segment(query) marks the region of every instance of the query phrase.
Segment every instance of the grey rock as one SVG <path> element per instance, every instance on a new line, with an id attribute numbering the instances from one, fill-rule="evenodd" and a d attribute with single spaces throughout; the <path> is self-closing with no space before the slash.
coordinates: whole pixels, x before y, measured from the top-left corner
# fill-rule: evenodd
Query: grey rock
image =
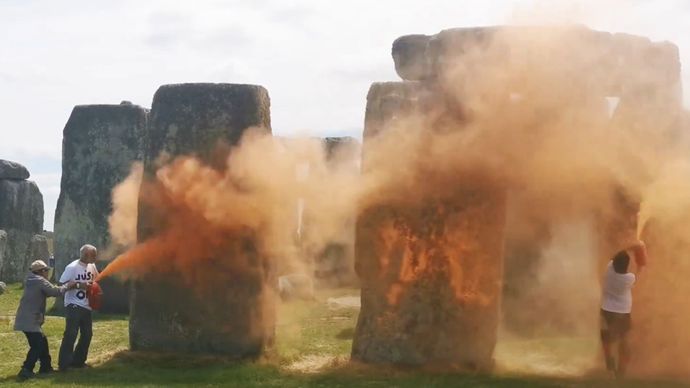
<path id="1" fill-rule="evenodd" d="M 233 84 L 201 84 L 186 84 L 166 85 L 159 88 L 155 94 L 150 114 L 150 125 L 147 134 L 147 147 L 145 151 L 146 163 L 149 172 L 159 154 L 164 151 L 172 155 L 188 154 L 202 156 L 209 159 L 218 146 L 218 141 L 222 141 L 229 145 L 237 144 L 245 129 L 252 127 L 270 128 L 270 102 L 267 91 L 262 86 Z M 217 162 L 215 159 L 208 162 Z"/>
<path id="2" fill-rule="evenodd" d="M 684 281 L 687 276 L 686 260 L 677 253 L 688 251 L 690 247 L 685 231 L 689 213 L 687 207 L 674 212 L 672 216 L 661 213 L 652 217 L 646 221 L 641 231 L 640 238 L 645 242 L 647 250 L 651 255 L 649 265 L 644 269 L 646 278 L 635 285 L 635 327 L 650 329 L 630 331 L 629 344 L 637 349 L 664 349 L 653 354 L 642 353 L 630 359 L 629 369 L 647 376 L 675 376 L 680 379 L 690 378 L 686 351 L 690 345 L 690 339 L 683 334 L 687 332 L 687 321 L 683 315 L 679 313 L 679 305 L 684 310 L 688 305 L 687 297 L 690 292 L 690 284 Z"/>
<path id="3" fill-rule="evenodd" d="M 0 179 L 6 179 L 25 180 L 29 178 L 30 174 L 26 167 L 16 162 L 5 160 L 0 159 Z"/>
<path id="4" fill-rule="evenodd" d="M 354 222 L 350 219 L 343 220 L 342 234 L 336 237 L 336 240 L 327 244 L 316 257 L 314 261 L 314 275 L 320 286 L 342 286 L 355 283 L 354 264 Z"/>
<path id="5" fill-rule="evenodd" d="M 435 199 L 426 199 L 420 204 L 379 206 L 368 209 L 360 215 L 357 226 L 355 266 L 362 285 L 362 306 L 356 328 L 352 350 L 352 357 L 363 362 L 414 365 L 431 365 L 485 371 L 492 368 L 498 328 L 503 254 L 502 247 L 505 216 L 505 193 L 489 187 L 461 188 L 451 196 Z M 466 247 L 459 253 L 458 246 Z"/>
<path id="6" fill-rule="evenodd" d="M 422 111 L 432 97 L 432 92 L 427 83 L 411 81 L 413 82 L 378 82 L 371 85 L 367 97 L 367 103 L 365 115 L 365 126 L 363 135 L 365 139 L 374 137 L 388 126 L 394 126 L 398 120 L 403 120 L 415 113 Z M 363 153 L 366 150 L 367 142 L 363 141 Z"/>
<path id="7" fill-rule="evenodd" d="M 424 80 L 433 76 L 433 72 L 431 66 L 431 62 L 426 53 L 428 44 L 431 37 L 426 35 L 407 35 L 394 40 L 392 48 L 392 55 L 394 59 L 395 67 L 397 73 L 403 80 Z"/>
<path id="8" fill-rule="evenodd" d="M 32 181 L 6 180 L 0 180 L 0 228 L 5 229 L 17 229 L 31 234 L 40 233 L 43 227 L 43 197 L 36 183 Z"/>
<path id="9" fill-rule="evenodd" d="M 0 268 L 0 279 L 8 283 L 19 282 L 23 280 L 31 262 L 31 242 L 33 235 L 21 230 L 10 228 L 6 228 L 7 240 L 4 257 L 4 262 L 2 268 Z"/>
<path id="10" fill-rule="evenodd" d="M 83 244 L 89 243 L 101 249 L 108 247 L 113 249 L 109 232 L 108 218 L 112 211 L 111 195 L 113 188 L 127 177 L 134 162 L 143 160 L 143 138 L 147 120 L 147 113 L 144 108 L 130 104 L 118 105 L 81 105 L 74 108 L 65 126 L 63 133 L 63 162 L 61 188 L 55 215 L 55 243 L 56 273 L 61 273 L 65 266 L 72 261 L 78 259 L 79 249 Z M 128 304 L 127 286 L 117 284 L 113 281 L 106 281 L 102 286 L 104 294 L 102 311 L 110 313 L 122 313 L 128 310 L 121 307 Z"/>
<path id="11" fill-rule="evenodd" d="M 356 224 L 355 269 L 362 285 L 362 302 L 352 348 L 352 358 L 363 362 L 412 365 L 429 365 L 481 370 L 491 370 L 499 320 L 503 237 L 505 221 L 506 197 L 504 189 L 481 182 L 459 178 L 460 186 L 448 188 L 443 192 L 373 204 L 361 212 Z M 379 83 L 372 85 L 367 100 L 363 146 L 364 150 L 363 169 L 369 171 L 378 168 L 367 155 L 367 143 L 388 129 L 390 125 L 412 114 L 425 111 L 425 107 L 436 102 L 434 92 L 422 83 L 406 82 L 402 83 Z M 466 247 L 458 253 L 458 246 Z"/>
<path id="12" fill-rule="evenodd" d="M 102 300 L 102 306 L 99 311 L 103 313 L 114 314 L 129 314 L 130 294 L 131 282 L 112 276 L 98 281 L 99 285 L 103 291 Z M 97 266 L 101 272 L 107 264 L 102 265 L 97 262 Z"/>
<path id="13" fill-rule="evenodd" d="M 253 238 L 228 237 L 228 254 L 207 259 L 208 271 L 201 273 L 206 281 L 188 288 L 179 274 L 173 272 L 166 276 L 148 274 L 142 279 L 133 283 L 130 310 L 130 344 L 133 350 L 155 350 L 221 354 L 242 358 L 258 356 L 273 343 L 275 324 L 274 308 L 276 279 L 269 259 L 258 255 Z M 220 168 L 224 165 L 229 147 L 237 143 L 246 129 L 257 126 L 270 132 L 270 104 L 267 91 L 261 86 L 226 84 L 182 84 L 161 86 L 154 96 L 146 138 L 144 180 L 156 171 L 155 159 L 164 151 L 171 157 L 182 155 L 195 155 L 211 165 Z M 139 208 L 138 239 L 140 243 L 157 234 L 165 214 L 155 214 L 140 198 Z M 245 272 L 227 267 L 238 258 L 230 256 L 233 248 L 241 250 L 249 268 Z"/>
<path id="14" fill-rule="evenodd" d="M 306 300 L 310 300 L 314 299 L 314 285 L 311 277 L 305 274 L 289 274 L 278 277 L 278 290 L 280 295 L 283 300 L 301 299 Z"/>
<path id="15" fill-rule="evenodd" d="M 326 152 L 326 160 L 330 167 L 342 169 L 346 168 L 350 171 L 356 172 L 359 167 L 361 159 L 361 144 L 356 138 L 350 137 L 327 137 L 322 139 Z"/>
<path id="16" fill-rule="evenodd" d="M 7 244 L 7 234 L 4 230 L 0 230 L 0 274 L 2 271 L 6 256 Z"/>
<path id="17" fill-rule="evenodd" d="M 33 181 L 11 180 L 0 180 L 0 229 L 4 230 L 6 235 L 5 251 L 0 269 L 0 279 L 7 282 L 16 282 L 22 280 L 30 262 L 31 242 L 34 235 L 42 232 L 43 226 L 43 198 L 37 185 Z"/>
<path id="18" fill-rule="evenodd" d="M 48 263 L 50 256 L 47 237 L 41 234 L 35 234 L 31 239 L 28 250 L 29 250 L 27 255 L 30 262 L 37 260 L 42 260 Z"/>
<path id="19" fill-rule="evenodd" d="M 354 228 L 356 215 L 353 213 L 338 220 L 338 228 L 334 230 L 325 246 L 319 245 L 317 252 L 309 252 L 308 245 L 302 243 L 303 256 L 312 257 L 316 287 L 337 287 L 356 284 L 356 276 L 354 272 Z M 326 154 L 326 164 L 330 171 L 340 173 L 359 174 L 361 161 L 361 143 L 353 137 L 327 137 L 322 139 Z M 313 231 L 310 220 L 315 216 L 312 212 L 309 202 L 304 202 L 303 207 L 301 237 L 307 240 L 311 233 L 322 234 L 319 230 Z M 314 210 L 318 213 L 324 210 Z"/>
<path id="20" fill-rule="evenodd" d="M 363 133 L 364 140 L 362 144 L 361 157 L 361 170 L 366 170 L 370 166 L 368 149 L 370 142 L 365 139 L 372 139 L 388 129 L 394 127 L 399 123 L 403 123 L 411 117 L 422 112 L 428 112 L 438 97 L 433 85 L 425 82 L 407 81 L 405 82 L 377 82 L 372 84 L 368 92 L 365 116 L 365 125 Z"/>
<path id="21" fill-rule="evenodd" d="M 631 91 L 641 94 L 650 87 L 661 90 L 662 97 L 672 103 L 680 103 L 680 60 L 677 46 L 668 42 L 653 42 L 646 38 L 627 34 L 614 34 L 592 30 L 579 26 L 567 27 L 492 26 L 488 27 L 457 28 L 444 30 L 435 35 L 406 35 L 395 40 L 392 47 L 392 54 L 398 75 L 405 80 L 415 81 L 446 80 L 447 74 L 463 67 L 456 66 L 467 64 L 468 52 L 476 61 L 476 54 L 492 48 L 492 61 L 509 63 L 518 60 L 523 51 L 510 46 L 512 42 L 529 40 L 530 35 L 545 36 L 557 34 L 564 45 L 551 48 L 553 52 L 544 55 L 567 65 L 558 69 L 562 79 L 579 79 L 590 89 L 600 87 L 602 96 L 620 95 Z M 465 66 L 463 72 L 467 73 L 472 67 Z M 587 55 L 579 55 L 584 49 Z M 660 98 L 658 92 L 655 98 Z"/>
<path id="22" fill-rule="evenodd" d="M 4 294 L 5 290 L 6 292 L 7 287 L 5 283 L 0 281 L 0 295 Z"/>

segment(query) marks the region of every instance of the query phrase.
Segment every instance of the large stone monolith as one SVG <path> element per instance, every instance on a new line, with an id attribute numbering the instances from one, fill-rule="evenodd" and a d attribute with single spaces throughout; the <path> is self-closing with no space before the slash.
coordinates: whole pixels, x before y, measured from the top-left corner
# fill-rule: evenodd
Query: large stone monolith
<path id="1" fill-rule="evenodd" d="M 18 163 L 6 160 L 0 159 L 0 179 L 27 180 L 30 176 L 30 174 L 26 167 Z"/>
<path id="2" fill-rule="evenodd" d="M 369 207 L 359 216 L 356 229 L 355 268 L 362 285 L 362 305 L 353 343 L 352 358 L 366 362 L 446 367 L 486 371 L 492 367 L 499 317 L 506 198 L 504 190 L 477 179 L 459 177 L 451 185 L 426 192 L 411 193 L 401 198 Z M 378 167 L 369 162 L 367 142 L 410 114 L 420 113 L 427 102 L 427 91 L 422 85 L 414 83 L 384 83 L 372 85 L 368 97 L 364 137 L 364 170 L 373 171 Z"/>
<path id="3" fill-rule="evenodd" d="M 0 230 L 0 273 L 2 270 L 5 260 L 7 244 L 7 234 L 4 230 Z"/>
<path id="4" fill-rule="evenodd" d="M 588 110 L 588 117 L 596 117 L 603 130 L 641 134 L 647 132 L 644 144 L 636 144 L 636 154 L 663 154 L 673 142 L 683 136 L 677 125 L 682 99 L 680 64 L 678 47 L 670 42 L 654 42 L 645 37 L 598 31 L 579 26 L 560 27 L 530 26 L 492 26 L 448 29 L 433 35 L 409 35 L 398 38 L 393 44 L 392 53 L 397 73 L 401 78 L 429 86 L 437 85 L 432 94 L 455 98 L 457 91 L 487 69 L 495 69 L 506 74 L 517 73 L 521 63 L 545 64 L 544 68 L 537 68 L 535 73 L 547 74 L 552 84 L 570 85 L 548 101 L 558 115 L 576 107 Z M 591 269 L 607 262 L 615 252 L 635 239 L 635 216 L 639 208 L 639 199 L 627 198 L 629 188 L 612 173 L 608 182 L 600 185 L 601 196 L 586 204 L 581 203 L 568 215 L 570 224 L 587 221 L 586 228 L 595 236 L 592 251 L 583 252 L 577 266 L 583 279 L 576 279 L 578 272 L 569 267 L 570 278 L 556 283 L 546 269 L 555 268 L 548 251 L 562 241 L 552 241 L 556 229 L 562 232 L 563 224 L 536 194 L 519 199 L 521 188 L 512 188 L 510 202 L 521 218 L 507 226 L 506 266 L 505 271 L 504 327 L 513 332 L 531 335 L 540 331 L 568 333 L 578 332 L 583 327 L 591 331 L 592 325 L 582 325 L 581 320 L 593 321 L 588 313 L 597 310 L 598 296 L 591 292 L 582 295 L 577 302 L 564 304 L 558 294 L 566 289 L 575 291 L 589 280 L 589 291 L 596 287 Z M 606 97 L 619 100 L 616 107 L 604 118 Z M 525 94 L 518 84 L 513 91 L 529 106 L 529 90 Z M 572 198 L 548 198 L 571 207 Z M 523 312 L 525 304 L 534 310 L 530 315 Z M 544 296 L 545 289 L 562 290 Z M 535 281 L 542 276 L 549 277 L 547 281 Z"/>
<path id="5" fill-rule="evenodd" d="M 123 249 L 113 242 L 109 233 L 108 219 L 112 211 L 112 189 L 126 178 L 134 162 L 143 160 L 143 149 L 142 140 L 146 126 L 147 112 L 145 108 L 127 103 L 116 105 L 81 105 L 74 108 L 63 131 L 63 152 L 61 189 L 55 216 L 55 248 L 56 270 L 59 275 L 68 263 L 79 258 L 79 248 L 85 244 L 92 244 L 101 251 L 97 265 L 101 269 Z M 128 287 L 114 278 L 103 280 L 101 285 L 104 292 L 102 312 L 125 314 L 128 310 Z"/>
<path id="6" fill-rule="evenodd" d="M 230 236 L 226 242 L 229 248 L 217 257 L 207 258 L 195 268 L 200 277 L 191 283 L 182 274 L 172 271 L 150 272 L 134 283 L 132 288 L 130 330 L 131 349 L 222 354 L 240 358 L 259 356 L 273 341 L 275 324 L 274 307 L 275 277 L 272 272 L 270 261 L 257 252 L 255 241 L 251 238 L 234 238 Z M 268 92 L 262 86 L 227 84 L 181 84 L 161 86 L 154 97 L 146 139 L 144 181 L 150 180 L 156 170 L 156 160 L 164 151 L 169 158 L 182 155 L 192 155 L 217 168 L 223 168 L 228 145 L 235 145 L 247 128 L 258 127 L 270 132 L 270 107 Z M 153 212 L 140 197 L 138 238 L 140 244 L 155 236 L 160 230 Z M 239 271 L 232 263 L 244 259 L 250 266 Z"/>
<path id="7" fill-rule="evenodd" d="M 28 171 L 22 166 L 16 163 L 4 161 L 0 161 L 2 166 L 9 166 L 13 168 L 3 170 L 0 176 L 0 229 L 4 230 L 6 235 L 6 245 L 0 267 L 0 279 L 7 282 L 16 282 L 22 280 L 31 261 L 31 242 L 34 235 L 43 232 L 43 197 L 36 183 L 21 178 L 28 177 Z"/>
<path id="8" fill-rule="evenodd" d="M 687 328 L 690 309 L 690 283 L 686 280 L 690 272 L 690 263 L 684 253 L 690 250 L 690 234 L 685 226 L 690 218 L 690 212 L 686 207 L 677 209 L 672 213 L 662 214 L 657 218 L 646 220 L 641 236 L 647 247 L 648 265 L 638 277 L 633 292 L 633 308 L 632 313 L 633 327 L 629 336 L 629 342 L 633 352 L 628 369 L 628 374 L 639 377 L 690 379 L 690 334 Z"/>
<path id="9" fill-rule="evenodd" d="M 327 203 L 320 202 L 318 207 L 308 201 L 303 204 L 300 232 L 302 255 L 309 258 L 313 265 L 313 274 L 317 287 L 334 287 L 354 284 L 356 280 L 354 269 L 354 258 L 355 212 L 336 208 Z M 357 139 L 350 137 L 327 137 L 321 140 L 325 153 L 325 168 L 335 176 L 358 175 L 361 161 L 361 144 Z M 328 222 L 319 222 L 313 220 L 326 214 L 328 215 Z M 324 192 L 328 192 L 332 189 L 326 181 L 323 188 Z M 333 181 L 338 183 L 338 178 Z M 342 190 L 341 187 L 334 190 Z M 319 226 L 314 229 L 314 225 Z"/>
<path id="10" fill-rule="evenodd" d="M 448 29 L 433 35 L 408 35 L 400 37 L 393 43 L 392 54 L 398 75 L 404 80 L 423 81 L 443 79 L 459 69 L 467 69 L 483 50 L 493 49 L 492 63 L 513 63 L 521 60 L 520 55 L 534 55 L 528 50 L 521 50 L 523 42 L 538 42 L 542 36 L 556 37 L 561 44 L 546 47 L 551 52 L 539 54 L 552 61 L 552 66 L 557 67 L 565 82 L 573 78 L 587 78 L 585 82 L 590 91 L 599 90 L 603 96 L 619 96 L 641 91 L 649 98 L 677 104 L 681 99 L 680 76 L 680 64 L 678 47 L 668 42 L 652 42 L 648 38 L 620 33 L 615 34 L 578 27 L 492 26 Z"/>

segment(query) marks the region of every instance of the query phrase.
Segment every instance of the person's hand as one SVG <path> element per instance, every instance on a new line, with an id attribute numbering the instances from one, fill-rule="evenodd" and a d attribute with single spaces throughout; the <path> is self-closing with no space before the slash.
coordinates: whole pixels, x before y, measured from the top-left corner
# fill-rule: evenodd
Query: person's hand
<path id="1" fill-rule="evenodd" d="M 85 289 L 86 291 L 90 291 L 91 288 L 93 283 L 91 282 L 87 282 L 89 283 L 85 283 Z"/>
<path id="2" fill-rule="evenodd" d="M 66 285 L 68 290 L 71 290 L 76 288 L 77 282 L 75 281 L 70 281 L 66 283 Z"/>

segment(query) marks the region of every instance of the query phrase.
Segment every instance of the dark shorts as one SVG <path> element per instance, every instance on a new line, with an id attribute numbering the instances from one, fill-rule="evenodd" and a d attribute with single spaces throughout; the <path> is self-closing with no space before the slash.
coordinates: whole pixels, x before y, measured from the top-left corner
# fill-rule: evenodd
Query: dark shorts
<path id="1" fill-rule="evenodd" d="M 616 340 L 627 334 L 631 328 L 631 313 L 618 313 L 601 310 L 601 331 L 606 332 L 610 340 Z"/>

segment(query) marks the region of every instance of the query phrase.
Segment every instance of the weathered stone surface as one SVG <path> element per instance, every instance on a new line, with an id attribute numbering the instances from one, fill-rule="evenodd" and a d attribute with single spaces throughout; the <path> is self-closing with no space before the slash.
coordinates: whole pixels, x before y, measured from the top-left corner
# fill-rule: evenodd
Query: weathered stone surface
<path id="1" fill-rule="evenodd" d="M 129 313 L 130 297 L 130 282 L 119 278 L 116 276 L 98 280 L 99 285 L 103 291 L 101 312 L 105 313 L 120 314 L 125 314 Z M 111 262 L 97 262 L 97 268 L 101 271 Z"/>
<path id="2" fill-rule="evenodd" d="M 671 214 L 661 214 L 662 218 L 652 218 L 645 224 L 641 237 L 646 244 L 648 256 L 648 264 L 635 286 L 633 297 L 633 329 L 630 334 L 630 345 L 634 352 L 628 368 L 629 374 L 638 377 L 671 378 L 690 379 L 690 335 L 687 328 L 688 314 L 690 310 L 690 282 L 686 281 L 690 273 L 690 263 L 681 252 L 690 251 L 690 242 L 686 226 L 690 217 L 687 206 Z"/>
<path id="3" fill-rule="evenodd" d="M 133 162 L 143 160 L 142 139 L 146 124 L 146 109 L 132 105 L 81 105 L 74 108 L 63 132 L 63 166 L 60 195 L 56 209 L 55 222 L 55 254 L 58 272 L 62 270 L 68 263 L 78 258 L 79 248 L 87 242 L 99 247 L 104 247 L 109 244 L 108 217 L 112 211 L 111 194 L 112 189 L 127 176 Z"/>
<path id="4" fill-rule="evenodd" d="M 362 304 L 353 344 L 352 358 L 367 362 L 486 369 L 491 368 L 499 318 L 506 197 L 504 190 L 473 180 L 458 177 L 459 187 L 446 187 L 443 193 L 415 196 L 375 205 L 360 214 L 356 225 L 355 268 L 362 284 Z M 366 156 L 368 142 L 398 120 L 422 111 L 433 100 L 425 84 L 411 83 L 380 83 L 372 85 L 368 96 L 363 145 Z M 366 171 L 377 169 L 365 156 L 362 167 Z"/>
<path id="5" fill-rule="evenodd" d="M 25 180 L 29 178 L 30 174 L 26 167 L 16 162 L 5 160 L 0 159 L 0 179 L 6 179 Z"/>
<path id="6" fill-rule="evenodd" d="M 0 279 L 9 283 L 22 281 L 31 262 L 28 255 L 31 242 L 32 234 L 22 230 L 7 228 L 5 230 L 7 234 L 7 246 L 5 252 L 5 257 L 3 266 L 0 270 Z"/>
<path id="7" fill-rule="evenodd" d="M 680 102 L 680 65 L 678 47 L 668 42 L 652 42 L 647 38 L 624 34 L 614 34 L 592 30 L 582 27 L 557 28 L 553 27 L 537 27 L 496 26 L 490 27 L 459 28 L 444 30 L 435 35 L 409 35 L 398 38 L 393 44 L 392 53 L 398 75 L 405 80 L 430 80 L 442 77 L 449 71 L 454 71 L 467 60 L 467 55 L 474 55 L 488 48 L 494 49 L 491 60 L 506 63 L 516 62 L 521 54 L 531 55 L 526 51 L 511 49 L 510 44 L 516 44 L 532 37 L 557 35 L 562 45 L 550 48 L 553 52 L 545 56 L 553 59 L 555 64 L 568 64 L 558 69 L 565 78 L 575 76 L 591 88 L 600 87 L 602 95 L 621 95 L 629 92 L 640 93 L 651 88 L 659 89 L 654 94 L 662 93 L 667 101 Z M 503 55 L 504 59 L 495 57 Z"/>
<path id="8" fill-rule="evenodd" d="M 498 190 L 476 188 L 460 189 L 450 198 L 429 199 L 423 204 L 381 207 L 367 211 L 358 219 L 356 247 L 356 269 L 362 284 L 362 307 L 357 324 L 352 353 L 353 358 L 367 362 L 441 366 L 485 370 L 492 368 L 492 355 L 496 343 L 501 289 L 503 232 L 505 217 L 505 195 Z"/>
<path id="9" fill-rule="evenodd" d="M 433 74 L 431 63 L 427 57 L 426 52 L 430 37 L 426 35 L 408 35 L 398 38 L 393 42 L 392 51 L 396 71 L 401 78 L 405 80 L 424 80 L 430 78 Z"/>
<path id="10" fill-rule="evenodd" d="M 428 100 L 432 98 L 428 84 L 412 81 L 414 82 L 378 82 L 371 85 L 367 97 L 367 103 L 365 115 L 365 126 L 363 134 L 365 139 L 374 137 L 383 130 L 385 126 L 394 126 L 397 120 L 406 119 L 409 115 L 422 110 L 425 106 Z M 363 141 L 363 149 L 366 149 L 367 142 Z M 367 165 L 363 160 L 362 164 Z"/>
<path id="11" fill-rule="evenodd" d="M 231 241 L 227 254 L 208 259 L 208 272 L 204 274 L 204 284 L 187 285 L 180 274 L 171 271 L 163 276 L 151 274 L 132 284 L 130 342 L 132 349 L 161 350 L 180 350 L 188 352 L 216 353 L 239 357 L 252 357 L 261 354 L 273 341 L 275 326 L 274 304 L 276 280 L 267 257 L 258 257 L 253 240 Z M 227 146 L 236 144 L 245 130 L 251 127 L 260 127 L 270 131 L 269 96 L 263 87 L 251 85 L 217 84 L 182 84 L 162 86 L 155 94 L 146 139 L 144 180 L 156 171 L 156 158 L 164 151 L 171 157 L 182 155 L 194 155 L 221 169 L 226 158 L 227 147 L 217 145 L 220 140 Z M 157 229 L 152 213 L 140 199 L 139 207 L 138 238 L 140 243 L 157 234 Z M 233 247 L 240 249 L 248 267 L 241 271 L 228 266 L 239 258 L 233 257 Z"/>
<path id="12" fill-rule="evenodd" d="M 356 166 L 358 165 L 359 158 L 358 158 L 361 146 L 360 142 L 355 137 L 327 137 L 323 139 L 325 145 L 327 156 L 327 161 L 333 161 L 343 163 L 347 163 Z"/>
<path id="13" fill-rule="evenodd" d="M 5 260 L 6 256 L 7 242 L 7 234 L 4 230 L 0 230 L 0 271 L 1 273 Z"/>
<path id="14" fill-rule="evenodd" d="M 42 232 L 43 224 L 43 198 L 36 184 L 32 181 L 12 180 L 0 180 L 0 228 L 6 232 L 6 246 L 2 266 L 0 270 L 0 279 L 10 283 L 22 280 L 29 263 L 30 244 L 34 234 Z"/>
<path id="15" fill-rule="evenodd" d="M 0 228 L 5 229 L 16 229 L 32 233 L 41 233 L 43 225 L 43 197 L 36 183 L 31 181 L 7 180 L 0 180 Z"/>
<path id="16" fill-rule="evenodd" d="M 278 291 L 281 299 L 285 301 L 295 299 L 309 300 L 314 299 L 314 287 L 312 277 L 304 274 L 289 274 L 278 277 Z"/>
<path id="17" fill-rule="evenodd" d="M 223 141 L 230 145 L 236 144 L 242 136 L 244 130 L 251 127 L 270 128 L 270 103 L 267 92 L 262 86 L 226 84 L 181 84 L 161 86 L 155 94 L 151 111 L 149 130 L 147 134 L 147 146 L 145 152 L 147 171 L 151 171 L 154 160 L 163 151 L 173 155 L 191 154 L 196 155 L 209 155 L 218 147 L 218 141 Z"/>
<path id="18" fill-rule="evenodd" d="M 356 284 L 356 276 L 354 272 L 354 251 L 355 217 L 354 211 L 351 215 L 345 214 L 336 222 L 331 220 L 333 229 L 326 244 L 319 244 L 318 249 L 311 249 L 303 244 L 303 253 L 313 258 L 314 274 L 316 285 L 330 287 Z M 361 159 L 361 144 L 357 139 L 350 137 L 327 137 L 321 140 L 325 148 L 327 168 L 335 174 L 359 174 Z M 329 209 L 312 209 L 308 201 L 304 205 L 304 213 L 302 219 L 301 235 L 304 241 L 308 241 L 311 233 L 323 235 L 324 229 L 312 231 L 310 222 L 315 212 L 319 214 Z"/>
<path id="19" fill-rule="evenodd" d="M 147 112 L 144 108 L 130 104 L 118 105 L 81 105 L 74 108 L 63 131 L 63 152 L 61 190 L 57 205 L 55 217 L 55 248 L 56 270 L 59 274 L 68 263 L 78 258 L 80 246 L 89 243 L 101 249 L 112 246 L 108 228 L 108 218 L 112 211 L 111 193 L 113 188 L 129 174 L 132 163 L 143 160 L 143 146 L 142 142 L 147 120 Z M 128 305 L 127 288 L 119 285 L 112 279 L 101 284 L 104 294 L 102 311 L 116 313 L 127 312 L 122 307 Z"/>
<path id="20" fill-rule="evenodd" d="M 32 262 L 36 260 L 42 260 L 47 263 L 50 257 L 50 254 L 48 246 L 48 239 L 44 235 L 40 234 L 35 234 L 31 239 L 28 249 L 27 257 L 29 258 L 29 262 Z"/>

